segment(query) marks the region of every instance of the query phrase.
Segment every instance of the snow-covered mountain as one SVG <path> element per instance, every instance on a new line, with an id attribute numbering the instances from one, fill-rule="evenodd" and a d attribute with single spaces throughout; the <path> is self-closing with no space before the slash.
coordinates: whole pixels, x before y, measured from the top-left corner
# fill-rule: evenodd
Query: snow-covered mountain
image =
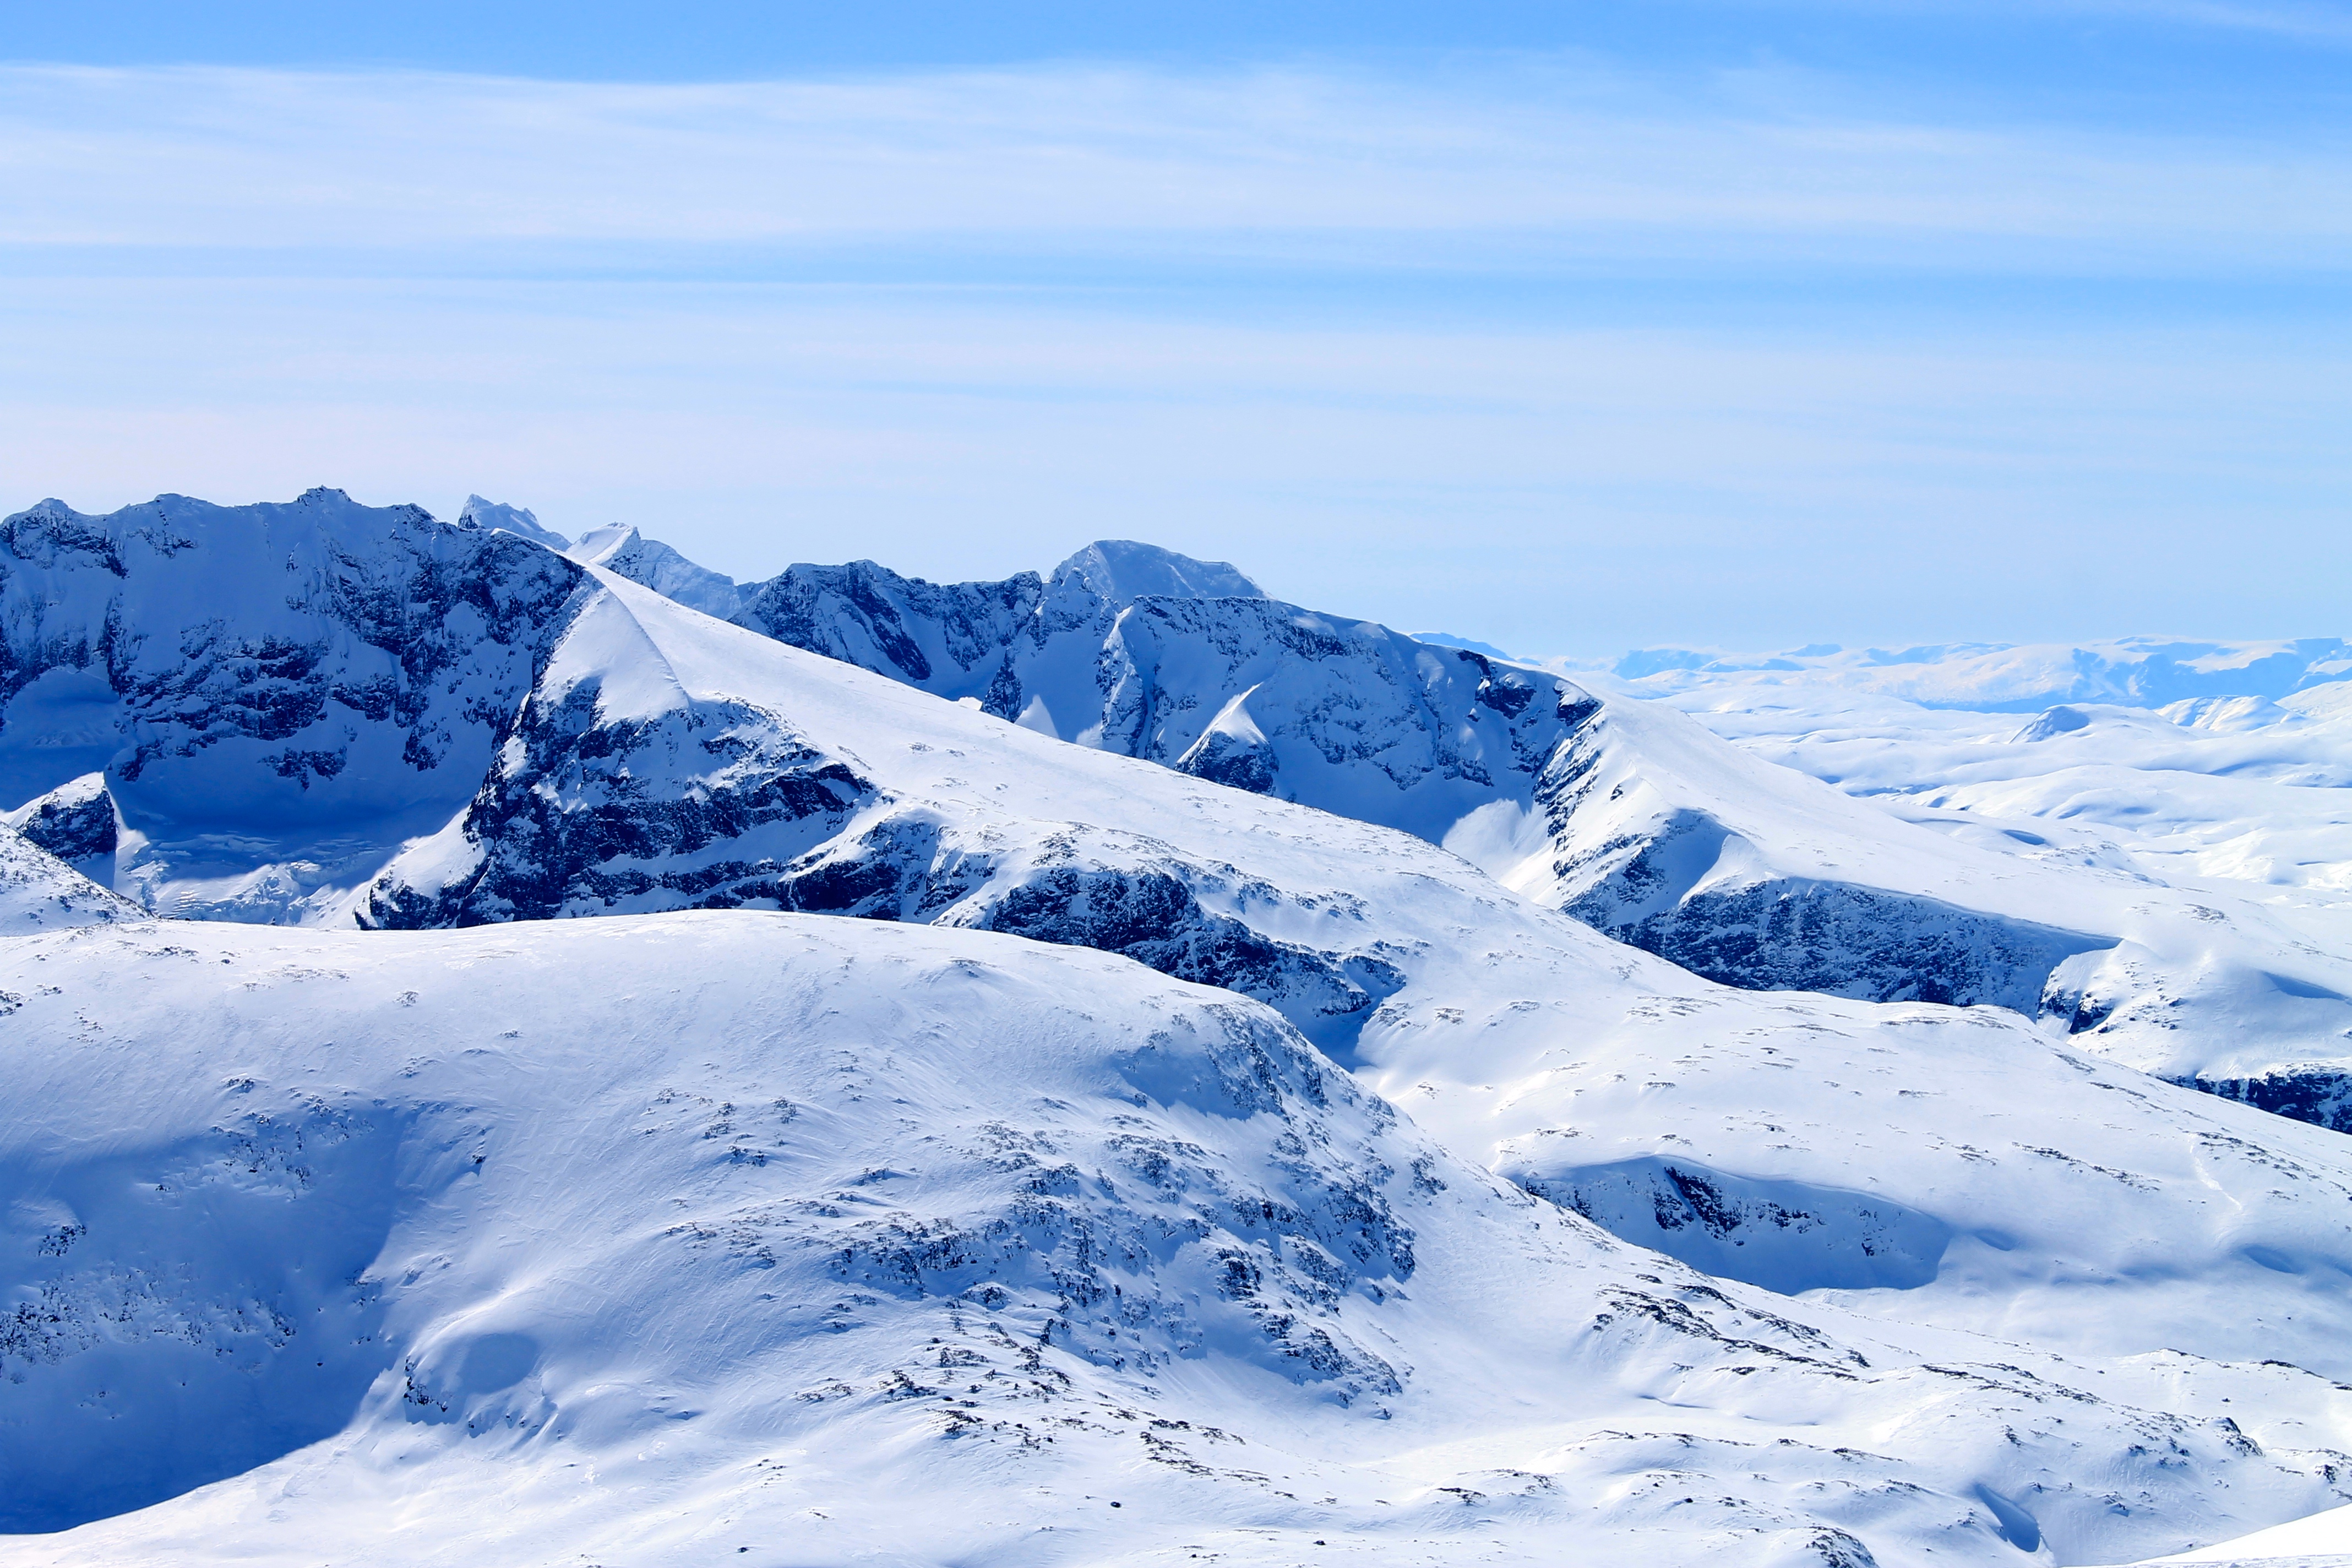
<path id="1" fill-rule="evenodd" d="M 794 568 L 752 594 L 738 623 L 1063 738 L 1420 836 L 1465 857 L 1516 889 L 1712 979 L 1751 989 L 1806 989 L 1874 999 L 1990 1003 L 2061 1018 L 2095 1048 L 2150 1070 L 2305 1120 L 2352 1129 L 2352 965 L 2346 931 L 2204 886 L 2168 887 L 2136 866 L 1955 813 L 1898 815 L 1745 754 L 1655 702 L 1603 698 L 1547 672 L 1279 604 L 1235 572 L 1128 543 L 1101 543 L 1076 555 L 1051 576 L 942 586 L 900 577 L 874 564 Z M 1834 656 L 1673 670 L 1661 682 L 1700 701 L 1702 677 L 1740 680 L 1751 697 L 1802 679 L 1845 688 L 1892 668 L 1999 707 L 2063 662 L 2071 690 L 2129 690 L 2147 697 L 2305 687 L 2320 700 L 2352 669 L 2344 644 L 2321 639 L 2289 645 L 2118 644 L 2101 650 L 1912 650 L 1916 656 Z M 2242 735 L 2274 705 L 2267 698 L 2205 695 L 2176 710 L 2210 733 Z M 2079 731 L 2085 710 L 2062 707 L 2019 730 L 2019 744 Z M 2242 773 L 2267 754 L 2261 741 L 2238 741 L 2212 766 Z M 674 565 L 659 568 L 623 573 L 656 588 Z M 1945 779 L 1969 777 L 1967 763 L 1946 757 Z M 2178 735 L 2180 726 L 2152 714 L 2142 722 Z"/>
<path id="2" fill-rule="evenodd" d="M 1082 744 L 1412 833 L 1471 859 L 1509 886 L 1717 981 L 1747 987 L 2001 1005 L 2060 1016 L 2093 1047 L 2166 1075 L 2327 1125 L 2352 1121 L 2344 999 L 2352 990 L 2329 911 L 2232 901 L 2231 889 L 2172 886 L 2099 847 L 1985 821 L 1982 810 L 1895 813 L 1752 759 L 1654 704 L 1596 696 L 1559 677 L 1276 603 L 1234 569 L 1117 542 L 1087 547 L 1052 574 L 940 587 L 874 566 L 800 567 L 745 590 L 629 531 L 606 531 L 572 554 L 722 610 L 760 631 Z M 579 566 L 521 547 L 517 511 L 476 500 L 457 529 L 314 492 L 289 508 L 227 510 L 170 500 L 98 521 L 40 509 L 8 521 L 19 567 L 7 582 L 20 691 L 0 716 L 0 750 L 55 772 L 111 737 L 110 811 L 85 775 L 10 815 L 26 834 L 158 910 L 266 920 L 340 920 L 403 842 L 488 811 L 527 836 L 447 919 L 614 908 L 770 896 L 741 890 L 830 837 L 866 793 L 856 778 L 769 751 L 741 758 L 719 786 L 687 769 L 667 865 L 599 881 L 598 863 L 647 856 L 593 837 L 626 812 L 548 812 L 542 776 L 510 789 L 517 744 L 548 768 L 570 722 L 535 681 L 591 589 Z M 2193 731 L 2154 714 L 2112 723 L 2073 707 L 2021 728 L 2011 753 L 2124 727 L 2200 735 L 2231 778 L 2284 765 L 2248 700 L 2197 699 Z M 478 600 L 494 613 L 444 615 L 419 644 L 349 609 L 418 577 L 420 549 L 446 559 L 414 611 Z M 230 557 L 276 550 L 271 531 L 298 532 L 335 590 L 272 600 L 266 575 L 225 572 Z M 157 517 L 196 518 L 174 551 L 211 552 L 152 604 L 134 590 L 162 571 L 152 563 L 116 580 L 106 550 L 140 563 Z M 877 889 L 841 891 L 856 858 L 835 848 L 821 877 L 792 876 L 796 907 L 876 906 Z M 438 921 L 404 882 L 379 887 L 384 921 Z M 1934 779 L 1964 783 L 1982 774 L 1984 758 L 1939 757 Z M 406 673 L 464 662 L 458 690 L 432 691 Z M 1331 990 L 1360 1010 L 1381 993 L 1367 969 Z M 119 693 L 109 637 L 140 651 Z M 58 556 L 60 528 L 106 543 Z M 402 763 L 388 773 L 363 752 L 399 745 Z M 421 727 L 456 745 L 448 764 L 416 735 Z M 1123 951 L 1169 939 L 1102 931 Z M 743 841 L 740 810 L 766 826 L 765 841 Z M 83 626 L 58 625 L 79 596 Z"/>
<path id="3" fill-rule="evenodd" d="M 1685 690 L 1671 708 L 1270 600 L 1234 570 L 1130 545 L 1090 547 L 1048 577 L 940 587 L 858 563 L 740 587 L 635 536 L 593 535 L 564 556 L 479 511 L 467 527 L 315 491 L 288 508 L 37 509 L 0 525 L 10 679 L 0 746 L 30 783 L 0 834 L 2 1197 L 16 1227 L 0 1438 L 20 1528 L 91 1520 L 21 1561 L 479 1559 L 713 1560 L 1300 1561 L 1311 1542 L 1402 1559 L 1555 1562 L 1564 1531 L 1595 1562 L 2116 1562 L 2259 1528 L 2351 1498 L 2352 1149 L 2340 1135 L 2161 1080 L 2318 1056 L 2345 1026 L 2321 869 L 2286 903 L 2158 872 L 2092 831 L 2019 827 L 1991 802 L 2058 786 L 2046 757 L 2162 758 L 2173 731 L 2226 786 L 2305 790 L 2325 692 L 2132 716 L 1942 716 L 1943 730 L 1801 731 L 1761 701 Z M 331 924 L 323 932 L 160 923 L 80 878 L 79 865 L 158 910 Z M 636 582 L 640 574 L 738 608 L 733 625 Z M 1947 796 L 1851 783 L 1938 774 Z M 288 750 L 341 756 L 289 783 Z"/>
<path id="4" fill-rule="evenodd" d="M 112 885 L 165 912 L 292 920 L 373 873 L 405 837 L 437 827 L 477 789 L 498 737 L 530 688 L 583 570 L 511 531 L 439 523 L 417 508 L 362 508 L 339 491 L 315 489 L 292 502 L 227 509 L 174 495 L 94 518 L 51 500 L 0 521 L 0 797 L 13 805 L 102 768 L 121 826 Z"/>
<path id="5" fill-rule="evenodd" d="M 843 660 L 1088 748 L 1144 758 L 1200 777 L 1413 833 L 1436 843 L 1468 814 L 1502 798 L 1525 801 L 1545 758 L 1591 702 L 1569 682 L 1401 636 L 1375 624 L 1319 614 L 1272 600 L 1236 569 L 1125 541 L 1091 543 L 1043 579 L 1031 573 L 997 583 L 936 584 L 902 577 L 867 561 L 836 568 L 799 566 L 750 591 L 735 621 L 791 645 Z M 658 574 L 622 571 L 659 591 Z"/>
<path id="6" fill-rule="evenodd" d="M 2307 1373 L 2171 1355 L 2093 1359 L 1865 1321 L 1692 1274 L 1469 1168 L 1319 1057 L 1269 1011 L 1113 959 L 981 933 L 731 911 L 404 935 L 140 924 L 0 946 L 0 983 L 26 998 L 12 1023 L 0 1166 L 13 1200 L 0 1446 L 10 1525 L 70 1533 L 0 1542 L 0 1562 L 803 1562 L 1465 1561 L 1619 1564 L 2083 1562 L 2140 1555 L 2305 1514 L 2352 1493 L 2352 1395 Z"/>

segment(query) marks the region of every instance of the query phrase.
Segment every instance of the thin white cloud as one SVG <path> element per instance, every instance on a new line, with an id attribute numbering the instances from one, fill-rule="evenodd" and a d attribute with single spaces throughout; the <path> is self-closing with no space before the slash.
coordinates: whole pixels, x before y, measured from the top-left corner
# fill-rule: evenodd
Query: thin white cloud
<path id="1" fill-rule="evenodd" d="M 1785 243 L 1868 257 L 1957 245 L 2116 263 L 2340 265 L 2352 251 L 2352 149 L 2039 129 L 1942 125 L 1745 112 L 1709 101 L 1644 99 L 1601 79 L 1518 74 L 1429 89 L 1376 79 L 1271 72 L 1206 78 L 1076 67 L 853 81 L 656 87 L 566 84 L 416 74 L 329 75 L 221 69 L 118 70 L 0 67 L 0 243 L 169 247 L 417 247 L 562 243 L 694 246 L 966 242 L 1148 250 L 1177 237 L 1249 250 L 1378 241 L 1364 259 L 1439 261 L 1495 245 L 1515 258 L 1703 250 Z"/>

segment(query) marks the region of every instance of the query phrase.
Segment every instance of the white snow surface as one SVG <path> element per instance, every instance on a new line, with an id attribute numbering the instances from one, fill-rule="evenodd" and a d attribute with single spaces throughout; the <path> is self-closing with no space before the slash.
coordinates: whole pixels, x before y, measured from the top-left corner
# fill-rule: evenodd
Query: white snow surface
<path id="1" fill-rule="evenodd" d="M 443 932 L 362 933 L 144 922 L 0 942 L 0 982 L 15 994 L 0 1141 L 13 1234 L 0 1442 L 15 1524 L 68 1531 L 0 1539 L 0 1563 L 1545 1563 L 1759 1564 L 2113 1562 L 2307 1513 L 2342 1499 L 2352 1395 L 2307 1373 L 2163 1354 L 2094 1359 L 1869 1321 L 1698 1277 L 1468 1167 L 1328 1064 L 1267 1009 L 1107 956 L 971 932 L 725 910 Z"/>
<path id="2" fill-rule="evenodd" d="M 470 495 L 459 514 L 459 526 L 504 530 L 558 552 L 569 551 L 572 542 L 564 536 L 541 525 L 533 510 L 487 500 L 478 495 Z"/>
<path id="3" fill-rule="evenodd" d="M 2352 1568 L 2352 1507 L 2333 1510 L 2236 1539 L 2150 1561 L 2155 1563 L 2193 1564 L 2200 1568 Z"/>
<path id="4" fill-rule="evenodd" d="M 2065 704 L 2026 722 L 2008 712 L 1936 709 L 1782 672 L 1679 672 L 1617 689 L 1607 721 L 1648 725 L 1635 787 L 1702 803 L 1792 876 L 1832 869 L 1855 881 L 1938 895 L 1955 903 L 2099 935 L 2115 945 L 2081 955 L 2053 975 L 2047 1002 L 2081 1029 L 2081 1045 L 2158 1074 L 2231 1088 L 2252 1079 L 2338 1081 L 2352 1069 L 2352 687 L 2335 679 L 2282 697 L 2181 700 L 2162 709 Z M 1657 738 L 1674 730 L 1653 707 L 1622 700 L 1668 681 L 1677 689 L 1667 700 L 1755 761 L 1687 743 L 1659 767 Z M 1639 798 L 1612 809 L 1622 818 L 1641 810 Z"/>

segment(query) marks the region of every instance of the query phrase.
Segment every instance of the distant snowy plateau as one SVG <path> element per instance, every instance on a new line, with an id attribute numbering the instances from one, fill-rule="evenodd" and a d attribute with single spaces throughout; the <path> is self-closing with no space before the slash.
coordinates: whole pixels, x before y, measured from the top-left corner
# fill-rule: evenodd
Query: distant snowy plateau
<path id="1" fill-rule="evenodd" d="M 0 1564 L 1285 1564 L 1868 1565 L 2352 1562 L 2352 647 L 2342 642 L 1644 653 L 1589 671 L 1275 602 L 1235 567 L 1103 541 L 1044 576 L 936 585 L 861 561 L 740 584 L 625 528 L 571 542 L 478 497 L 455 524 L 327 491 L 232 509 L 173 496 L 99 517 L 48 500 L 0 522 Z"/>

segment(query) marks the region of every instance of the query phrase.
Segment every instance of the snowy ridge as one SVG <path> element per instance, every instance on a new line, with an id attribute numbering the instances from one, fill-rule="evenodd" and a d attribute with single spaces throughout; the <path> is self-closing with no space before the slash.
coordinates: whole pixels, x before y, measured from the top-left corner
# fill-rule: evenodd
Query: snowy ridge
<path id="1" fill-rule="evenodd" d="M 644 539 L 635 528 L 617 525 L 590 531 L 566 552 L 573 560 L 614 572 L 688 606 L 723 619 L 734 619 L 742 610 L 744 593 L 730 578 L 696 564 L 662 542 Z"/>
<path id="2" fill-rule="evenodd" d="M 1059 737 L 1440 841 L 1518 890 L 1717 981 L 1753 989 L 1803 988 L 1856 996 L 1995 1004 L 2053 1016 L 2131 1064 L 2308 1121 L 2352 1129 L 2352 1019 L 2336 1007 L 2352 991 L 2352 969 L 2273 911 L 2200 889 L 2167 890 L 2132 867 L 2060 854 L 2021 859 L 2016 849 L 2045 841 L 1949 819 L 1916 823 L 1743 754 L 1661 706 L 1592 694 L 1544 673 L 1254 596 L 1201 596 L 1199 563 L 1119 546 L 1186 595 L 1118 601 L 1105 573 L 1078 568 L 1110 546 L 1091 547 L 1053 577 L 941 587 L 858 566 L 793 569 L 741 624 Z M 2069 692 L 2125 690 L 2142 697 L 2335 682 L 2348 669 L 2343 644 L 2321 640 L 2291 645 L 2125 644 L 2065 658 Z M 1706 668 L 1672 679 L 1821 680 L 1883 668 L 2009 686 L 2052 667 L 2052 650 L 1969 649 L 1769 661 L 1760 674 Z M 2238 739 L 2214 768 L 2263 766 L 2262 721 L 2288 712 L 2261 696 L 2183 698 L 2179 719 Z M 2021 743 L 2075 734 L 2092 721 L 2064 706 L 2021 730 Z M 2135 723 L 2178 735 L 2182 726 L 2149 714 Z"/>

